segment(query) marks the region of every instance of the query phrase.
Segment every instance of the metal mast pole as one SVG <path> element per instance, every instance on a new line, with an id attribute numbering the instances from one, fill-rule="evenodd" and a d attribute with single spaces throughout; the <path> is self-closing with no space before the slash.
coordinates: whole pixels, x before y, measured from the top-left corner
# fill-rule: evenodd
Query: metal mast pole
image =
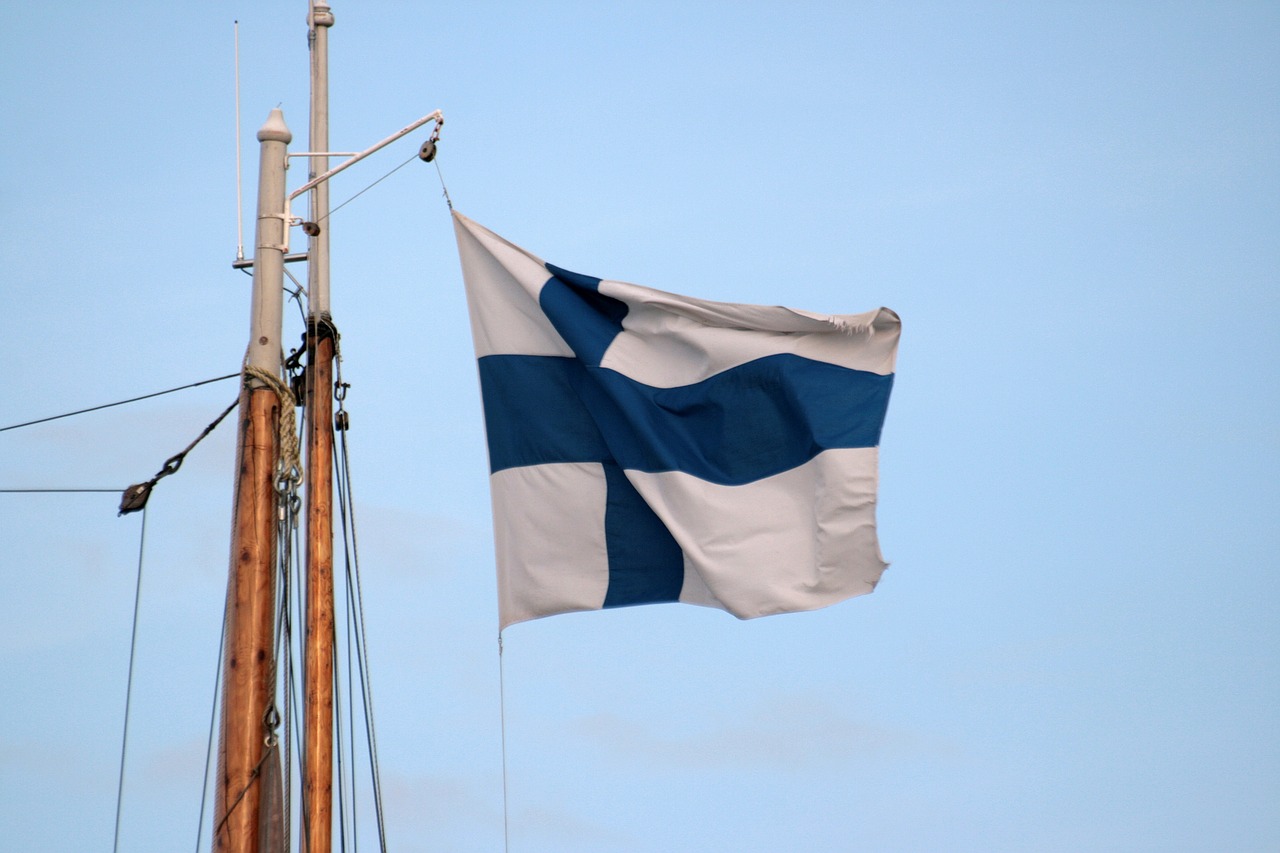
<path id="1" fill-rule="evenodd" d="M 313 4 L 308 20 L 311 63 L 311 89 L 309 151 L 318 154 L 329 151 L 328 60 L 328 29 L 333 26 L 334 18 L 330 7 L 321 0 Z M 327 182 L 322 182 L 311 190 L 310 221 L 320 226 L 319 232 L 309 238 L 308 252 L 309 310 L 313 316 L 328 316 L 330 312 L 329 295 L 329 238 L 328 234 L 329 190 Z M 315 156 L 310 158 L 309 181 L 328 170 L 328 156 Z"/>
<path id="2" fill-rule="evenodd" d="M 285 167 L 290 134 L 280 109 L 273 109 L 257 135 L 260 145 L 259 186 L 249 347 L 245 359 L 245 381 L 240 400 L 236 490 L 228 589 L 226 642 L 214 825 L 215 850 L 231 853 L 258 853 L 262 791 L 261 774 L 266 740 L 272 734 L 268 711 L 272 704 L 274 585 L 277 530 L 277 461 L 280 451 L 278 439 L 280 417 L 293 417 L 292 411 L 282 412 L 282 400 L 272 385 L 255 376 L 267 375 L 277 380 L 281 373 L 282 283 L 286 232 Z"/>
<path id="3" fill-rule="evenodd" d="M 304 680 L 305 690 L 304 721 L 303 812 L 305 845 L 309 853 L 331 853 L 332 837 L 334 646 L 333 514 L 332 505 L 333 435 L 333 362 L 337 333 L 331 319 L 329 305 L 329 183 L 323 180 L 310 190 L 310 221 L 320 226 L 309 230 L 308 263 L 308 293 L 306 415 L 308 476 L 306 480 L 307 542 Z M 311 60 L 311 104 L 309 150 L 313 155 L 328 151 L 328 31 L 335 21 L 329 6 L 321 1 L 313 3 L 308 19 Z M 310 156 L 309 181 L 328 171 L 328 156 Z"/>

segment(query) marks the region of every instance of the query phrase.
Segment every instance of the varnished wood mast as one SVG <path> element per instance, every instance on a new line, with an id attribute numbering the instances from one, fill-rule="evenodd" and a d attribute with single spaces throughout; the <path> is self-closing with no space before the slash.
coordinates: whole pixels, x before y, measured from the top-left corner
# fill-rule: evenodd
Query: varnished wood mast
<path id="1" fill-rule="evenodd" d="M 329 203 L 328 182 L 320 182 L 310 192 L 310 219 L 320 227 L 312 230 L 308 246 L 308 299 L 306 411 L 307 439 L 307 529 L 304 682 L 303 823 L 304 842 L 307 853 L 330 853 L 332 844 L 334 621 L 333 539 L 332 519 L 333 389 L 332 365 L 337 334 L 329 318 Z M 328 151 L 327 37 L 334 20 L 330 7 L 316 2 L 309 17 L 311 57 L 311 104 L 309 148 L 312 155 Z M 310 181 L 328 170 L 328 156 L 308 157 Z"/>
<path id="2" fill-rule="evenodd" d="M 323 325 L 318 333 L 314 323 L 308 329 L 309 380 L 307 390 L 307 453 L 309 476 L 307 483 L 307 558 L 304 733 L 305 743 L 303 775 L 304 830 L 308 853 L 329 853 L 331 848 L 332 820 L 334 609 L 332 506 L 332 390 L 332 365 L 334 340 Z"/>

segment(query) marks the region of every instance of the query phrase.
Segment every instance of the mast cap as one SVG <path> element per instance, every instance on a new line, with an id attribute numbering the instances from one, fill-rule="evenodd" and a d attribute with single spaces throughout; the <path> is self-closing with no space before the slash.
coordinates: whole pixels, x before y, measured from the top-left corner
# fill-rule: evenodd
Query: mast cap
<path id="1" fill-rule="evenodd" d="M 319 2 L 314 2 L 311 7 L 308 17 L 308 24 L 313 27 L 331 27 L 334 23 L 334 18 L 330 6 L 322 0 Z"/>
<path id="2" fill-rule="evenodd" d="M 272 109 L 267 120 L 257 133 L 258 142 L 275 141 L 287 144 L 292 141 L 292 134 L 285 123 L 282 111 L 278 107 Z"/>

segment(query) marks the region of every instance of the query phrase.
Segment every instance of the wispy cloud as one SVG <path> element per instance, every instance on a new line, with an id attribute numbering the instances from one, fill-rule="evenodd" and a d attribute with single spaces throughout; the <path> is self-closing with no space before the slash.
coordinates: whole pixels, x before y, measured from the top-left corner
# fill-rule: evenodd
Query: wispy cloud
<path id="1" fill-rule="evenodd" d="M 417 576 L 424 571 L 438 571 L 442 565 L 453 561 L 453 555 L 468 539 L 482 535 L 480 528 L 473 528 L 455 518 L 418 512 L 384 504 L 358 504 L 355 508 L 356 520 L 359 526 L 359 542 L 362 558 L 367 555 L 390 573 L 408 571 Z"/>
<path id="2" fill-rule="evenodd" d="M 387 773 L 383 771 L 387 818 L 396 828 L 396 847 L 411 853 L 430 850 L 492 850 L 501 846 L 503 827 L 500 793 L 487 780 L 474 782 L 457 778 Z M 542 849 L 616 849 L 625 838 L 615 832 L 545 800 L 517 808 L 509 817 L 509 832 Z M 431 839 L 418 848 L 416 839 Z"/>
<path id="3" fill-rule="evenodd" d="M 577 734 L 608 749 L 671 766 L 713 769 L 735 767 L 774 768 L 797 772 L 831 766 L 852 758 L 878 759 L 939 749 L 932 739 L 906 730 L 859 720 L 819 697 L 791 696 L 764 703 L 738 716 L 716 720 L 702 731 L 675 735 L 658 732 L 640 721 L 613 714 L 597 714 L 581 719 L 575 726 Z"/>

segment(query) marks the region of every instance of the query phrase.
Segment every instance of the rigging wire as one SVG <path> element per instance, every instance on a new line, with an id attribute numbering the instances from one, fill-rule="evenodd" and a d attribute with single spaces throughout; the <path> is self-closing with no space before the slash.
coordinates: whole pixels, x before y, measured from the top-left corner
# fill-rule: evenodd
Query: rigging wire
<path id="1" fill-rule="evenodd" d="M 284 289 L 298 306 L 302 322 L 305 328 L 307 321 L 307 313 L 303 303 L 303 295 L 305 292 L 305 288 L 291 272 L 285 267 L 282 271 L 295 285 L 295 289 L 290 289 L 286 287 Z"/>
<path id="2" fill-rule="evenodd" d="M 119 516 L 144 509 L 152 490 L 160 479 L 169 476 L 178 471 L 187 454 L 216 428 L 239 404 L 238 397 L 219 415 L 191 442 L 183 450 L 169 458 L 162 467 L 150 480 L 130 486 L 123 492 L 119 512 Z"/>
<path id="3" fill-rule="evenodd" d="M 381 853 L 387 852 L 387 826 L 384 819 L 381 773 L 378 760 L 378 737 L 374 724 L 374 699 L 369 661 L 369 636 L 366 629 L 365 608 L 360 579 L 360 549 L 356 533 L 356 510 L 352 500 L 351 459 L 346 430 L 339 430 L 340 437 L 334 462 L 337 479 L 338 508 L 342 526 L 344 560 L 346 564 L 348 607 L 348 631 L 353 637 L 353 648 L 348 648 L 348 656 L 354 652 L 365 720 L 365 737 L 369 755 L 369 767 L 374 798 L 374 815 L 378 824 L 378 836 Z M 346 385 L 342 381 L 342 363 L 339 356 L 337 382 L 338 413 L 344 414 L 343 399 L 346 395 Z M 355 724 L 355 710 L 348 714 L 350 725 Z M 350 688 L 355 691 L 353 680 Z"/>
<path id="4" fill-rule="evenodd" d="M 350 606 L 354 608 L 357 648 L 357 659 L 366 728 L 366 737 L 370 758 L 370 768 L 376 819 L 381 852 L 386 853 L 387 849 L 381 780 L 378 756 L 371 675 L 368 654 L 367 624 L 364 613 L 362 590 L 360 576 L 356 522 L 350 472 L 350 455 L 346 439 L 346 431 L 342 430 L 339 443 L 342 473 L 340 491 L 345 494 L 344 506 L 346 510 L 344 518 L 349 515 L 351 532 L 350 543 L 350 552 L 347 562 L 348 585 L 355 592 Z M 343 410 L 340 400 L 339 411 Z"/>
<path id="5" fill-rule="evenodd" d="M 359 827 L 358 783 L 356 774 L 355 759 L 356 752 L 355 743 L 356 714 L 354 686 L 356 682 L 353 673 L 353 652 L 359 641 L 358 637 L 353 637 L 353 617 L 351 580 L 349 571 L 345 573 L 346 591 L 345 623 L 347 638 L 346 654 L 348 719 L 350 723 L 347 729 L 349 752 L 352 758 L 350 786 L 351 812 L 351 834 L 357 850 L 359 842 Z"/>
<path id="6" fill-rule="evenodd" d="M 505 710 L 505 671 L 503 637 L 500 629 L 498 636 L 498 654 L 500 698 L 500 733 L 502 764 L 503 827 L 504 845 L 504 851 L 509 851 L 509 811 Z"/>
<path id="7" fill-rule="evenodd" d="M 295 561 L 294 572 L 294 588 L 300 592 L 293 596 L 290 608 L 296 608 L 294 615 L 297 624 L 305 624 L 304 604 L 303 599 L 305 592 L 304 565 L 303 561 Z M 292 697 L 290 719 L 294 728 L 304 732 L 304 725 L 301 716 L 305 704 L 298 699 L 297 667 L 290 667 L 288 688 Z M 300 796 L 299 823 L 302 833 L 301 850 L 306 851 L 310 850 L 308 799 Z M 300 741 L 297 751 L 297 766 L 299 775 L 304 775 L 307 764 L 306 741 L 304 736 Z M 305 637 L 299 638 L 296 653 L 300 660 L 302 656 Z M 300 542 L 297 547 L 301 549 Z"/>
<path id="8" fill-rule="evenodd" d="M 351 202 L 414 160 L 419 158 L 416 153 L 409 158 L 338 205 L 334 207 L 326 214 L 319 219 L 316 224 L 318 224 L 331 216 L 343 207 Z"/>
<path id="9" fill-rule="evenodd" d="M 342 775 L 342 791 L 345 795 L 349 789 L 350 807 L 350 833 L 354 849 L 358 849 L 359 838 L 358 827 L 357 780 L 355 736 L 356 720 L 355 691 L 356 681 L 352 673 L 353 650 L 358 647 L 359 640 L 358 636 L 353 637 L 353 600 L 351 584 L 351 570 L 348 512 L 350 495 L 346 492 L 339 452 L 334 461 L 334 474 L 341 511 L 344 548 L 344 567 L 345 593 L 344 622 L 347 640 L 346 650 L 346 683 L 347 723 L 345 730 L 347 737 L 347 753 L 350 757 L 349 774 Z M 339 671 L 335 665 L 334 672 L 336 700 L 335 705 L 340 719 L 342 708 Z M 341 753 L 341 735 L 339 735 L 339 747 Z M 334 629 L 336 636 L 336 619 Z"/>
<path id="10" fill-rule="evenodd" d="M 443 196 L 450 211 L 454 209 L 443 176 L 440 165 L 440 158 L 438 153 L 433 159 L 441 187 Z"/>
<path id="11" fill-rule="evenodd" d="M 345 622 L 347 626 L 347 691 L 345 695 L 347 703 L 346 724 L 343 723 L 343 695 L 341 673 L 337 665 L 333 668 L 334 696 L 334 708 L 338 734 L 336 738 L 336 758 L 338 766 L 339 826 L 340 842 L 344 851 L 350 836 L 353 849 L 358 849 L 358 837 L 355 832 L 355 797 L 356 779 L 354 733 L 355 724 L 353 690 L 354 682 L 351 677 L 352 644 L 350 626 L 351 619 L 350 576 L 350 531 L 347 501 L 349 497 L 343 483 L 341 469 L 335 455 L 334 466 L 335 481 L 343 541 L 344 560 L 347 568 L 347 597 L 345 601 Z M 336 618 L 333 628 L 336 649 Z M 345 731 L 348 735 L 345 744 L 342 735 Z M 344 766 L 344 754 L 349 758 Z M 348 813 L 351 819 L 348 827 Z"/>
<path id="12" fill-rule="evenodd" d="M 338 798 L 338 809 L 339 825 L 338 838 L 340 849 L 345 851 L 347 847 L 348 833 L 347 823 L 348 809 L 347 803 L 348 777 L 345 768 L 347 763 L 354 766 L 354 754 L 344 765 L 344 744 L 342 736 L 344 729 L 343 719 L 341 678 L 338 668 L 334 665 L 332 677 L 334 696 L 333 708 L 337 734 L 335 738 L 336 748 L 334 753 Z M 336 642 L 336 625 L 335 627 L 335 644 Z M 352 844 L 354 849 L 354 838 Z"/>
<path id="13" fill-rule="evenodd" d="M 0 488 L 0 493 L 118 493 L 123 490 L 117 488 Z"/>
<path id="14" fill-rule="evenodd" d="M 288 712 L 284 715 L 295 730 L 303 731 L 301 715 L 303 707 L 298 688 L 298 667 L 290 665 L 285 688 L 288 690 Z M 302 796 L 298 812 L 300 816 L 300 828 L 302 832 L 301 850 L 311 850 L 311 841 L 307 821 L 307 798 Z M 297 594 L 288 602 L 291 618 L 297 625 L 305 625 L 306 621 L 302 611 L 302 594 Z M 302 574 L 305 567 L 302 560 L 293 560 L 293 589 L 306 589 L 306 581 Z M 302 775 L 307 765 L 307 744 L 305 736 L 298 741 L 297 756 L 297 766 L 298 774 Z M 289 652 L 297 654 L 298 658 L 302 658 L 302 644 L 306 642 L 304 637 L 298 639 L 298 648 L 294 650 L 293 639 L 289 640 Z M 294 545 L 298 552 L 302 553 L 301 533 L 294 529 Z M 289 772 L 293 773 L 293 760 L 289 764 Z"/>
<path id="15" fill-rule="evenodd" d="M 291 712 L 294 705 L 292 687 L 294 680 L 292 626 L 290 602 L 293 597 L 291 590 L 292 569 L 301 561 L 295 560 L 295 555 L 301 553 L 299 514 L 301 502 L 297 495 L 296 484 L 285 486 L 280 495 L 282 501 L 278 525 L 278 540 L 279 544 L 278 565 L 281 590 L 278 599 L 277 634 L 275 662 L 282 672 L 284 712 L 282 716 L 284 728 L 283 763 L 283 793 L 282 812 L 285 817 L 283 829 L 284 849 L 290 850 L 292 769 L 291 751 L 292 747 L 292 727 Z M 273 672 L 272 683 L 274 690 L 278 681 Z"/>
<path id="16" fill-rule="evenodd" d="M 147 513 L 144 508 L 141 524 L 137 575 L 127 682 L 124 720 L 117 794 L 113 851 L 118 851 L 120 834 L 127 745 L 132 689 L 141 595 L 143 560 L 145 546 Z"/>
<path id="17" fill-rule="evenodd" d="M 195 853 L 199 853 L 203 834 L 204 817 L 206 810 L 208 795 L 210 772 L 213 762 L 213 745 L 217 722 L 217 714 L 226 639 L 226 630 L 228 615 L 227 605 L 224 599 L 224 609 L 221 629 L 219 635 L 217 663 L 215 673 L 213 697 L 212 697 L 205 767 L 204 769 L 201 804 L 197 824 L 197 833 Z"/>
<path id="18" fill-rule="evenodd" d="M 0 432 L 26 427 L 59 419 L 135 402 L 142 400 L 237 377 L 241 374 L 238 372 L 189 384 L 128 399 L 52 416 L 21 423 L 0 427 Z"/>
<path id="19" fill-rule="evenodd" d="M 354 789 L 354 706 L 349 707 L 347 716 L 350 721 L 350 728 L 343 728 L 342 687 L 339 669 L 335 666 L 333 670 L 334 692 L 334 706 L 338 732 L 336 756 L 338 767 L 338 780 L 340 835 L 342 846 L 346 848 L 347 833 L 346 816 L 346 793 L 349 785 Z M 353 683 L 350 674 L 351 643 L 350 634 L 350 562 L 351 558 L 350 525 L 347 502 L 348 496 L 342 477 L 342 467 L 339 463 L 340 449 L 334 458 L 335 492 L 337 498 L 347 583 L 346 616 L 345 621 L 348 627 L 348 646 L 347 650 L 348 676 L 347 680 L 349 689 Z M 350 781 L 343 769 L 344 750 L 350 750 L 352 769 Z M 341 735 L 345 730 L 349 734 L 346 745 Z M 336 618 L 334 628 L 336 645 Z M 350 703 L 350 691 L 347 695 Z"/>

